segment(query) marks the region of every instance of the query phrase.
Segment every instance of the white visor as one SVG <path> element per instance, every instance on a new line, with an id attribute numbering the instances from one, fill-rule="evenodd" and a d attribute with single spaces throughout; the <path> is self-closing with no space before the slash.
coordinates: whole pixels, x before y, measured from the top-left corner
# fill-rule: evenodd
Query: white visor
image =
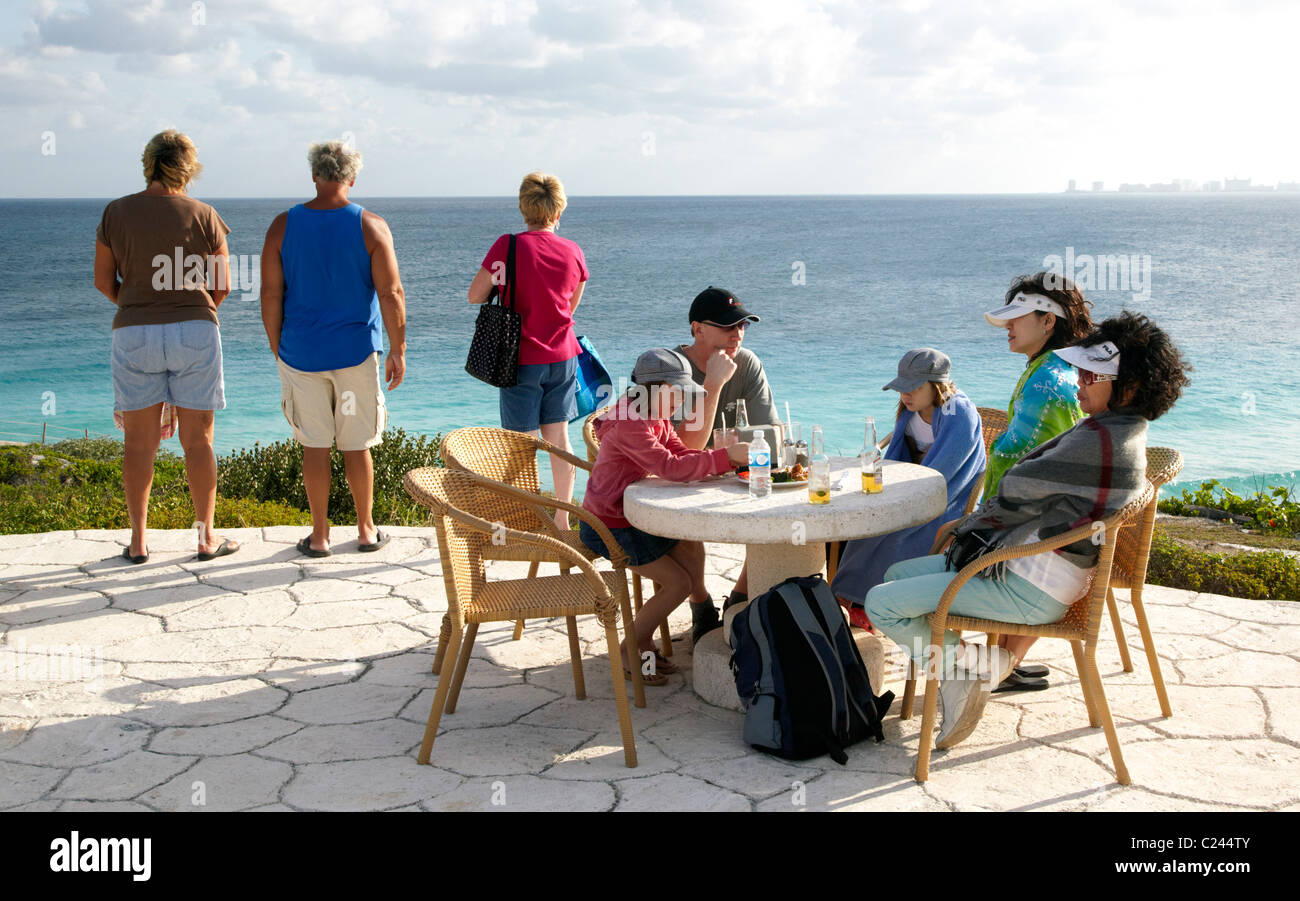
<path id="1" fill-rule="evenodd" d="M 1041 295 L 1019 292 L 1012 299 L 1010 303 L 985 313 L 986 320 L 992 325 L 1001 327 L 1008 321 L 1035 311 L 1050 312 L 1060 317 L 1065 317 L 1065 311 L 1059 304 L 1047 297 Z"/>
<path id="2" fill-rule="evenodd" d="M 1107 341 L 1093 346 L 1071 346 L 1055 350 L 1054 353 L 1078 369 L 1085 370 L 1104 375 L 1118 375 L 1120 360 L 1120 353 L 1113 343 Z"/>

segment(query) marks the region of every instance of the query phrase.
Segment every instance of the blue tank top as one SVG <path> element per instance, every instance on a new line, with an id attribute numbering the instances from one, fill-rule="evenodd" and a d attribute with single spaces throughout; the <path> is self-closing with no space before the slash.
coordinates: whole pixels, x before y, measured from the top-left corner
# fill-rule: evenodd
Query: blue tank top
<path id="1" fill-rule="evenodd" d="M 362 206 L 352 202 L 346 207 L 330 210 L 312 210 L 301 204 L 289 209 L 280 253 L 285 277 L 284 316 L 279 349 L 279 357 L 293 369 L 316 372 L 352 367 L 383 348 L 379 302 L 371 274 L 371 262 L 362 233 Z"/>

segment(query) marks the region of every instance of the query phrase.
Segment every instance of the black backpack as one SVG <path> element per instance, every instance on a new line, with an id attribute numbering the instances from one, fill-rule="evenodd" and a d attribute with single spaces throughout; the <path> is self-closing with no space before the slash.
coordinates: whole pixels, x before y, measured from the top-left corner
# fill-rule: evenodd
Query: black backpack
<path id="1" fill-rule="evenodd" d="M 892 691 L 878 697 L 873 692 L 868 673 L 840 609 L 823 577 L 791 577 L 755 599 L 731 621 L 731 666 L 741 700 L 745 707 L 744 740 L 757 749 L 783 758 L 801 760 L 827 754 L 841 766 L 847 761 L 845 748 L 870 736 L 883 742 L 881 720 L 894 698 Z"/>

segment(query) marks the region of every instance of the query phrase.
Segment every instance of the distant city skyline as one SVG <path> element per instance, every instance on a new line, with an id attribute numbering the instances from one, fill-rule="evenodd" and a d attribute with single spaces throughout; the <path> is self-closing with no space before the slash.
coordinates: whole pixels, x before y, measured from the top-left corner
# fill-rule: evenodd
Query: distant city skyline
<path id="1" fill-rule="evenodd" d="M 1300 119 L 1279 112 L 1278 89 L 1294 83 L 1293 36 L 1300 31 L 1300 6 L 1283 2 L 1214 0 L 1174 7 L 1161 0 L 1062 0 L 1054 3 L 824 0 L 704 0 L 684 6 L 653 0 L 388 0 L 42 0 L 0 6 L 4 58 L 0 62 L 0 162 L 9 176 L 1 191 L 12 197 L 110 197 L 141 189 L 140 150 L 153 133 L 174 126 L 194 137 L 206 170 L 192 190 L 200 196 L 295 196 L 312 190 L 304 156 L 312 141 L 346 138 L 366 156 L 356 191 L 369 196 L 501 196 L 513 193 L 523 172 L 555 171 L 577 195 L 1056 193 L 1070 176 L 1111 184 L 1164 184 L 1171 172 L 1213 173 L 1207 180 L 1247 173 L 1260 185 L 1300 180 Z"/>
<path id="2" fill-rule="evenodd" d="M 1138 183 L 1120 182 L 1116 188 L 1106 188 L 1104 181 L 1092 181 L 1089 188 L 1076 187 L 1080 183 L 1075 179 L 1069 179 L 1064 193 L 1189 193 L 1194 192 L 1213 193 L 1300 192 L 1300 181 L 1279 181 L 1273 184 L 1254 184 L 1252 177 L 1238 178 L 1234 176 L 1221 179 L 1209 179 L 1200 183 L 1193 179 L 1175 178 L 1163 183 Z"/>

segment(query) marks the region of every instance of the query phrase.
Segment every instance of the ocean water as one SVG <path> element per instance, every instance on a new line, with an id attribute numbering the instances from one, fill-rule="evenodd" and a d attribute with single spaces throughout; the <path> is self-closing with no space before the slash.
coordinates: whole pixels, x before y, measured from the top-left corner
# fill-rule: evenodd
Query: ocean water
<path id="1" fill-rule="evenodd" d="M 998 305 L 1012 276 L 1041 269 L 1051 255 L 1075 262 L 1069 273 L 1083 278 L 1088 257 L 1126 255 L 1127 278 L 1087 289 L 1097 320 L 1126 308 L 1148 314 L 1172 335 L 1195 367 L 1190 388 L 1173 411 L 1152 425 L 1149 442 L 1180 448 L 1187 461 L 1180 483 L 1227 477 L 1236 489 L 1295 482 L 1300 463 L 1300 305 L 1300 195 L 1084 195 L 765 197 L 572 197 L 559 231 L 583 246 L 591 274 L 577 318 L 577 331 L 590 337 L 615 377 L 627 374 L 641 350 L 690 340 L 686 312 L 695 293 L 710 284 L 729 288 L 764 321 L 749 328 L 744 342 L 763 359 L 779 406 L 789 403 L 796 422 L 823 424 L 831 452 L 853 454 L 861 442 L 863 416 L 890 423 L 898 395 L 881 390 L 907 349 L 932 345 L 952 357 L 954 381 L 979 405 L 1004 407 L 1026 360 L 1007 351 L 1004 331 L 986 325 L 981 312 Z M 37 440 L 44 422 L 50 436 L 113 433 L 109 348 L 113 306 L 92 287 L 93 236 L 106 199 L 0 202 L 0 439 Z M 499 425 L 496 391 L 462 371 L 476 313 L 464 293 L 486 249 L 501 232 L 522 228 L 513 198 L 358 198 L 354 199 L 386 218 L 395 236 L 408 312 L 408 374 L 388 399 L 391 425 L 431 434 L 470 424 Z M 220 451 L 286 438 L 275 365 L 262 330 L 258 298 L 240 288 L 220 308 L 228 408 L 216 418 L 216 443 Z M 300 199 L 206 199 L 231 225 L 230 250 L 252 272 L 271 218 Z M 579 424 L 570 433 L 581 455 Z"/>

